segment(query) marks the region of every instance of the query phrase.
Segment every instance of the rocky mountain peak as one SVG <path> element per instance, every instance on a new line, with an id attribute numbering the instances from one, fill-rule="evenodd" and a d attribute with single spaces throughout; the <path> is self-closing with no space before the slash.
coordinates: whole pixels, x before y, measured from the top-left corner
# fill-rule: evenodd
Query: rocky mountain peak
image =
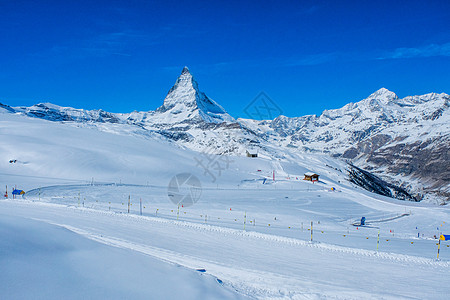
<path id="1" fill-rule="evenodd" d="M 169 91 L 162 106 L 157 109 L 156 113 L 160 114 L 161 121 L 167 123 L 177 123 L 194 121 L 199 122 L 204 121 L 208 123 L 212 123 L 235 122 L 235 121 L 219 104 L 207 97 L 204 93 L 199 90 L 197 83 L 187 67 L 184 67 L 180 75 L 173 86 Z"/>
<path id="2" fill-rule="evenodd" d="M 187 66 L 185 66 L 182 71 L 181 75 L 188 74 L 190 74 L 189 70 Z"/>

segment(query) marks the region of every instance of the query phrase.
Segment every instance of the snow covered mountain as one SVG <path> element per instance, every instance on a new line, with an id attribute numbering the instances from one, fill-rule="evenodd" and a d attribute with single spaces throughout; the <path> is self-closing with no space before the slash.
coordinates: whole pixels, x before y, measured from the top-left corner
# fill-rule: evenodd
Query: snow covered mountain
<path id="1" fill-rule="evenodd" d="M 383 88 L 357 103 L 350 103 L 339 109 L 325 110 L 320 116 L 312 115 L 294 118 L 280 116 L 273 120 L 260 121 L 244 119 L 235 120 L 222 107 L 199 90 L 197 83 L 186 66 L 164 100 L 163 105 L 154 111 L 123 114 L 108 113 L 102 110 L 91 111 L 62 107 L 48 103 L 38 104 L 31 107 L 20 107 L 14 108 L 1 104 L 0 109 L 9 113 L 19 113 L 52 121 L 75 122 L 84 126 L 94 126 L 101 130 L 112 131 L 111 127 L 101 125 L 107 123 L 117 124 L 113 129 L 118 133 L 158 136 L 175 143 L 180 147 L 211 154 L 245 155 L 246 149 L 255 149 L 262 156 L 284 160 L 295 161 L 305 152 L 321 153 L 345 160 L 355 166 L 375 174 L 387 181 L 398 185 L 414 194 L 420 199 L 425 195 L 433 194 L 448 200 L 450 196 L 450 159 L 449 155 L 450 133 L 450 96 L 446 94 L 437 94 L 433 93 L 420 96 L 411 96 L 399 99 L 395 93 Z"/>
<path id="2" fill-rule="evenodd" d="M 181 74 L 174 85 L 170 90 L 167 95 L 162 106 L 158 108 L 153 116 L 155 123 L 164 124 L 185 123 L 188 121 L 200 123 L 198 122 L 214 123 L 218 124 L 223 123 L 231 123 L 235 122 L 234 118 L 229 115 L 219 104 L 209 98 L 202 92 L 198 88 L 198 84 L 190 73 L 188 68 L 184 67 Z"/>
<path id="3" fill-rule="evenodd" d="M 384 178 L 395 182 L 416 193 L 423 194 L 430 191 L 445 197 L 450 197 L 450 159 L 449 155 L 450 135 L 450 96 L 446 94 L 437 94 L 433 93 L 420 96 L 411 96 L 400 99 L 392 92 L 383 88 L 358 103 L 350 103 L 339 109 L 325 111 L 319 116 L 312 115 L 295 118 L 281 116 L 271 121 L 262 121 L 244 120 L 245 124 L 262 137 L 282 147 L 288 147 L 308 152 L 321 152 L 345 159 L 360 167 L 375 173 Z"/>

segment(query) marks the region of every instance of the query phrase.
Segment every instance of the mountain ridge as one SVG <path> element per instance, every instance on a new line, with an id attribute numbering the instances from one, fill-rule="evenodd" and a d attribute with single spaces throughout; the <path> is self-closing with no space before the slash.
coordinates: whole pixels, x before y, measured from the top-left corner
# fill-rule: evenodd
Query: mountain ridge
<path id="1" fill-rule="evenodd" d="M 443 93 L 430 93 L 423 95 L 400 98 L 394 93 L 385 88 L 379 89 L 366 98 L 354 103 L 349 103 L 338 109 L 325 110 L 319 115 L 309 115 L 298 117 L 279 116 L 272 120 L 235 119 L 226 112 L 224 108 L 201 92 L 189 69 L 185 67 L 165 98 L 163 103 L 156 111 L 123 113 L 109 113 L 102 110 L 87 110 L 62 107 L 47 103 L 42 103 L 28 107 L 12 107 L 0 105 L 6 112 L 23 114 L 52 121 L 72 122 L 96 124 L 109 123 L 132 125 L 144 130 L 150 134 L 157 134 L 177 143 L 181 147 L 185 147 L 202 152 L 208 151 L 214 154 L 244 155 L 247 149 L 256 147 L 261 150 L 260 154 L 283 159 L 297 153 L 307 152 L 324 153 L 347 161 L 356 166 L 372 172 L 383 178 L 394 182 L 422 198 L 426 192 L 434 193 L 449 199 L 450 195 L 450 169 L 448 153 L 448 145 L 450 141 L 450 95 Z"/>

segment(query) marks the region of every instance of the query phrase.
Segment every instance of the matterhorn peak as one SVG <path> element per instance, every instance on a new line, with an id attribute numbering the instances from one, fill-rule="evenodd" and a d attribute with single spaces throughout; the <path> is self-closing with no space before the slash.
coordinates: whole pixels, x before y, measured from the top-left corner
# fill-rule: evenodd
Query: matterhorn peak
<path id="1" fill-rule="evenodd" d="M 174 85 L 169 91 L 162 106 L 156 111 L 167 115 L 167 122 L 172 123 L 183 122 L 189 120 L 200 121 L 204 121 L 208 123 L 236 122 L 219 104 L 209 98 L 198 89 L 198 85 L 187 67 L 184 67 L 180 75 Z"/>
<path id="2" fill-rule="evenodd" d="M 186 74 L 190 74 L 189 69 L 187 66 L 185 66 L 182 71 L 181 73 L 182 75 Z"/>

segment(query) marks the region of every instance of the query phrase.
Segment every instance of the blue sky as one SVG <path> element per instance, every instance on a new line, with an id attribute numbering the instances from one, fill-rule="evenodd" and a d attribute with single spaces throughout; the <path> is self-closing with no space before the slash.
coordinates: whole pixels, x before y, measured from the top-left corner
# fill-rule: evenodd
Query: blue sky
<path id="1" fill-rule="evenodd" d="M 166 94 L 185 65 L 189 67 L 201 90 L 220 104 L 235 117 L 244 116 L 244 108 L 263 90 L 287 116 L 300 116 L 308 114 L 319 114 L 325 109 L 339 108 L 349 102 L 359 101 L 384 86 L 401 97 L 432 92 L 450 92 L 450 1 L 185 1 L 50 1 L 0 0 L 0 102 L 13 106 L 27 106 L 41 102 L 49 102 L 63 106 L 121 112 L 154 110 L 161 105 Z"/>

